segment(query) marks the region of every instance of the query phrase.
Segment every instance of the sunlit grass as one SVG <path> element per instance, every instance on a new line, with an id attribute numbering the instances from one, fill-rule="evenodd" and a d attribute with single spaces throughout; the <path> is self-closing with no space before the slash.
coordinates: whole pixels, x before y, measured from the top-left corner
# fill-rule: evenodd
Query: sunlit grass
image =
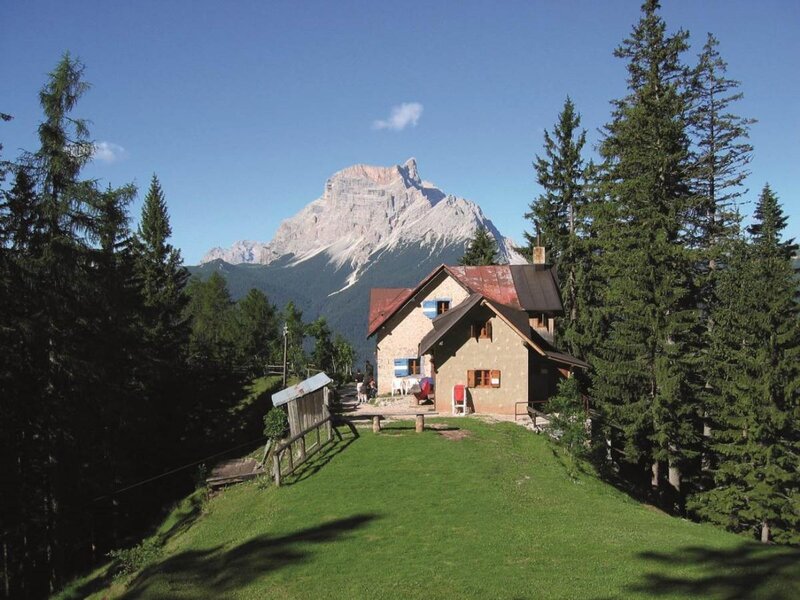
<path id="1" fill-rule="evenodd" d="M 471 419 L 440 421 L 470 432 L 464 439 L 451 440 L 431 429 L 416 435 L 412 422 L 376 435 L 364 429 L 356 440 L 348 435 L 281 488 L 250 483 L 230 488 L 204 505 L 202 518 L 170 538 L 162 558 L 132 581 L 125 597 L 130 598 L 630 598 L 800 598 L 800 553 L 784 548 L 760 546 L 714 528 L 671 517 L 636 502 L 590 475 L 570 475 L 543 438 L 511 424 L 490 425 Z M 100 592 L 96 597 L 120 597 L 120 586 Z"/>

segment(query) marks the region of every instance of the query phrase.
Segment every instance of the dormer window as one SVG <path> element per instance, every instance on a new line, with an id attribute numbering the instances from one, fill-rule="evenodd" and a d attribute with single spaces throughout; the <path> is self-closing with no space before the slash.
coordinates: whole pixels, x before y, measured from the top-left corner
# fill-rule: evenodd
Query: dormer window
<path id="1" fill-rule="evenodd" d="M 543 313 L 536 313 L 532 318 L 532 326 L 535 328 L 548 328 L 548 316 Z"/>

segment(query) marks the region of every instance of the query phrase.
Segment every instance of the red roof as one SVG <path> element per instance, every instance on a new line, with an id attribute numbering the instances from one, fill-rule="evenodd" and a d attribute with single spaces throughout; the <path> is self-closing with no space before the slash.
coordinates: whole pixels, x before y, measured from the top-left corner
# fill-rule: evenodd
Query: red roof
<path id="1" fill-rule="evenodd" d="M 470 290 L 505 305 L 521 308 L 509 265 L 500 266 L 452 266 L 446 267 L 452 276 L 457 279 Z"/>
<path id="2" fill-rule="evenodd" d="M 435 269 L 414 288 L 375 288 L 371 289 L 368 331 L 368 337 L 375 333 L 388 319 L 437 275 L 443 271 L 450 275 L 464 287 L 470 294 L 477 293 L 500 304 L 520 310 L 559 313 L 563 310 L 554 273 L 548 268 L 544 269 L 539 265 L 457 266 L 441 265 Z"/>
<path id="3" fill-rule="evenodd" d="M 370 292 L 370 305 L 368 329 L 370 334 L 392 314 L 405 300 L 413 290 L 409 288 L 372 288 Z"/>

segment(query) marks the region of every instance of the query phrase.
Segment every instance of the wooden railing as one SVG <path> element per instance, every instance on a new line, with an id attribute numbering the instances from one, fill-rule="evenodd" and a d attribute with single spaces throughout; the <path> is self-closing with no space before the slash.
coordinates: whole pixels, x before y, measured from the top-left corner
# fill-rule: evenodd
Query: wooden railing
<path id="1" fill-rule="evenodd" d="M 280 486 L 282 477 L 288 476 L 326 445 L 333 441 L 333 430 L 332 417 L 329 413 L 323 420 L 303 430 L 286 440 L 278 444 L 273 455 L 273 475 L 276 485 Z M 307 446 L 306 436 L 313 433 L 317 434 L 312 438 L 312 444 Z M 323 441 L 321 431 L 324 427 L 325 431 L 325 438 Z M 286 457 L 286 465 L 282 465 L 284 456 Z"/>

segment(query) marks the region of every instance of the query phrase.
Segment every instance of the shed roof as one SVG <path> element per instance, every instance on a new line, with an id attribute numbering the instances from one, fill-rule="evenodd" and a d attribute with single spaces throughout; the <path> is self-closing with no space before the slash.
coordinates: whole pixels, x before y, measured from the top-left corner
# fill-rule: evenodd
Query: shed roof
<path id="1" fill-rule="evenodd" d="M 272 395 L 272 400 L 273 406 L 280 406 L 300 397 L 318 390 L 332 382 L 325 372 L 321 372 L 299 383 L 284 389 Z"/>
<path id="2" fill-rule="evenodd" d="M 557 277 L 553 268 L 541 265 L 453 266 L 441 265 L 435 269 L 414 288 L 375 288 L 371 289 L 368 337 L 374 334 L 384 323 L 410 300 L 438 274 L 445 272 L 456 280 L 470 293 L 477 293 L 502 305 L 526 311 L 538 311 L 556 314 L 563 313 L 563 306 L 560 299 Z"/>

